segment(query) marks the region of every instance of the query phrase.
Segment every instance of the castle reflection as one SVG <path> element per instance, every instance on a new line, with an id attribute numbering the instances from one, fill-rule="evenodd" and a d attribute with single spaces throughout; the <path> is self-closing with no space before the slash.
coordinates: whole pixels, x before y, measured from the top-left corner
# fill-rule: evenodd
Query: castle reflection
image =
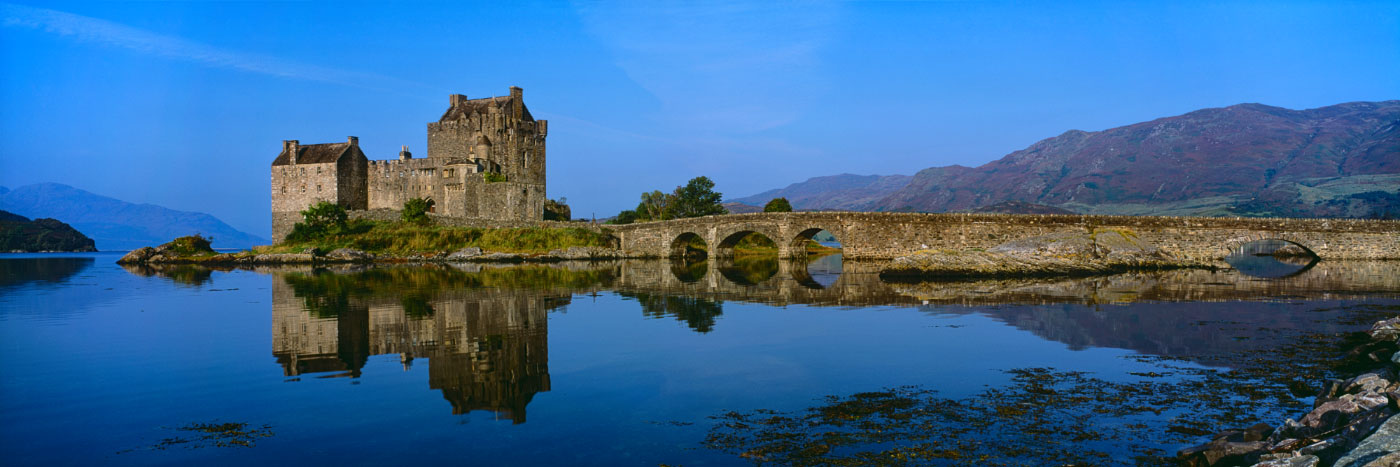
<path id="1" fill-rule="evenodd" d="M 418 359 L 427 359 L 429 387 L 442 393 L 456 415 L 483 409 L 520 424 L 526 421 L 526 407 L 537 392 L 549 391 L 547 311 L 570 303 L 571 292 L 535 287 L 515 287 L 533 278 L 544 283 L 558 271 L 521 269 L 468 271 L 446 268 L 385 268 L 345 273 L 323 271 L 273 272 L 272 338 L 274 355 L 287 376 L 329 372 L 332 376 L 358 377 L 371 355 L 397 354 L 406 370 Z"/>

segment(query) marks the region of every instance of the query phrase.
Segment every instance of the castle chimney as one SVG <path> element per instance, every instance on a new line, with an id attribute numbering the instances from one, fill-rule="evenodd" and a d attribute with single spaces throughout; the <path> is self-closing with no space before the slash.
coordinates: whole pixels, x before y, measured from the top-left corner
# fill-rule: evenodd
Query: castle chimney
<path id="1" fill-rule="evenodd" d="M 400 160 L 407 160 L 412 159 L 412 156 L 408 149 L 408 145 L 401 145 L 401 151 L 399 155 Z"/>
<path id="2" fill-rule="evenodd" d="M 284 144 L 283 151 L 289 154 L 290 164 L 294 165 L 297 164 L 297 154 L 299 151 L 299 140 L 284 140 Z"/>
<path id="3" fill-rule="evenodd" d="M 512 112 L 515 116 L 515 118 L 519 119 L 523 113 L 523 92 L 522 88 L 515 86 L 509 87 L 511 100 Z"/>
<path id="4" fill-rule="evenodd" d="M 451 94 L 449 97 L 449 101 L 450 107 L 455 107 L 459 105 L 465 104 L 468 96 L 461 94 Z"/>
<path id="5" fill-rule="evenodd" d="M 352 147 L 358 147 L 358 137 L 354 136 L 348 136 L 347 141 Z"/>

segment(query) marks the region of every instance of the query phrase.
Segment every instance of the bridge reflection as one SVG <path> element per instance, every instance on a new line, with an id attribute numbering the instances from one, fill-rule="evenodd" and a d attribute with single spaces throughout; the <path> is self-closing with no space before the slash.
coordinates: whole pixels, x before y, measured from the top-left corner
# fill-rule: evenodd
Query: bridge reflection
<path id="1" fill-rule="evenodd" d="M 537 393 L 551 390 L 548 351 L 548 312 L 570 304 L 575 296 L 609 291 L 638 304 L 643 317 L 673 319 L 697 333 L 715 332 L 727 302 L 834 307 L 911 306 L 934 315 L 980 314 L 1072 347 L 1118 347 L 1156 355 L 1182 355 L 1187 352 L 1228 354 L 1255 343 L 1231 335 L 1228 329 L 1198 324 L 1221 320 L 1221 308 L 1204 302 L 1251 301 L 1255 304 L 1230 305 L 1228 320 L 1239 324 L 1243 334 L 1259 327 L 1318 327 L 1314 321 L 1283 322 L 1270 303 L 1279 299 L 1334 300 L 1355 297 L 1400 297 L 1400 262 L 1320 262 L 1298 275 L 1265 280 L 1230 270 L 1186 270 L 1134 273 L 1095 278 L 952 282 L 900 284 L 880 281 L 876 265 L 830 257 L 813 261 L 714 261 L 678 262 L 637 260 L 539 265 L 493 265 L 301 268 L 257 269 L 272 276 L 272 353 L 286 377 L 361 377 L 372 355 L 397 355 L 405 370 L 427 359 L 428 387 L 441 393 L 455 415 L 485 410 L 516 423 L 526 422 L 526 407 Z M 189 268 L 144 268 L 132 272 L 157 275 L 190 284 Z M 1098 305 L 1127 305 L 1104 312 Z M 1161 302 L 1194 302 L 1161 307 Z"/>

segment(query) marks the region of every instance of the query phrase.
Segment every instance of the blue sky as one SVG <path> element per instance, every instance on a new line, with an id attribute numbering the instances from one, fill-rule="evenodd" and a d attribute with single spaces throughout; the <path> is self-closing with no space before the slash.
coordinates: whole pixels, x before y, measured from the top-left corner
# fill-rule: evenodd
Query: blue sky
<path id="1" fill-rule="evenodd" d="M 635 205 L 641 191 L 672 188 L 697 175 L 710 176 L 727 197 L 740 197 L 821 175 L 913 173 L 925 167 L 953 164 L 978 165 L 1070 129 L 1099 130 L 1205 108 L 1252 102 L 1292 108 L 1310 108 L 1351 101 L 1400 99 L 1400 2 L 948 2 L 823 3 L 511 2 L 471 3 L 0 3 L 0 186 L 56 181 L 121 199 L 212 213 L 238 228 L 266 236 L 269 229 L 269 165 L 284 139 L 333 143 L 355 134 L 371 159 L 392 158 L 402 143 L 425 155 L 425 124 L 441 116 L 451 92 L 480 97 L 505 94 L 509 85 L 521 86 L 534 116 L 549 119 L 549 197 L 568 197 L 575 216 L 607 216 Z"/>

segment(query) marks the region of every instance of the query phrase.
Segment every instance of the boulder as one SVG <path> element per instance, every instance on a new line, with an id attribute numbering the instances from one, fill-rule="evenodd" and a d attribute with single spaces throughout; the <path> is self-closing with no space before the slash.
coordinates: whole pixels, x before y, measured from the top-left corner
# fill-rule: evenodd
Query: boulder
<path id="1" fill-rule="evenodd" d="M 1154 246 L 1139 242 L 1131 231 L 1116 229 L 1099 229 L 1092 233 L 1080 231 L 1055 233 L 1011 241 L 985 250 L 923 250 L 907 256 L 896 258 L 880 274 L 885 278 L 946 278 L 1093 275 L 1121 272 L 1132 269 L 1181 267 L 1194 265 L 1168 257 Z"/>
<path id="2" fill-rule="evenodd" d="M 351 262 L 356 263 L 365 262 L 369 262 L 373 260 L 373 256 L 363 251 L 349 248 L 339 248 L 330 252 L 325 255 L 326 259 L 338 262 Z"/>
<path id="3" fill-rule="evenodd" d="M 316 260 L 313 255 L 305 253 L 285 253 L 281 254 L 261 254 L 254 257 L 253 262 L 259 264 L 301 264 L 312 263 Z"/>
<path id="4" fill-rule="evenodd" d="M 1400 338 L 1400 317 L 1398 317 L 1375 323 L 1369 332 L 1372 339 L 1379 341 L 1395 341 Z"/>
<path id="5" fill-rule="evenodd" d="M 1253 467 L 1317 467 L 1321 461 L 1317 456 L 1309 455 L 1303 455 L 1305 456 L 1287 457 L 1263 461 L 1254 465 Z"/>
<path id="6" fill-rule="evenodd" d="M 607 259 L 618 258 L 620 252 L 614 249 L 601 247 L 571 247 L 564 249 L 556 249 L 548 252 L 548 256 L 569 260 Z"/>
<path id="7" fill-rule="evenodd" d="M 139 264 L 147 262 L 150 258 L 156 254 L 156 250 L 151 247 L 143 247 L 132 251 L 125 255 L 116 262 L 119 264 Z"/>
<path id="8" fill-rule="evenodd" d="M 1177 455 L 1181 465 L 1196 467 L 1203 467 L 1219 465 L 1251 465 L 1260 459 L 1267 451 L 1269 443 L 1262 441 L 1229 441 L 1223 438 L 1218 438 L 1210 442 L 1181 450 Z"/>
<path id="9" fill-rule="evenodd" d="M 1381 369 L 1362 374 L 1347 380 L 1341 384 L 1342 392 L 1346 394 L 1353 394 L 1382 392 L 1393 383 L 1390 382 L 1394 377 L 1393 373 L 1386 369 Z"/>
<path id="10" fill-rule="evenodd" d="M 446 258 L 447 260 L 452 261 L 469 260 L 482 255 L 483 253 L 482 249 L 477 247 L 466 247 L 451 253 Z"/>
<path id="11" fill-rule="evenodd" d="M 519 262 L 523 260 L 523 258 L 520 254 L 512 253 L 501 253 L 492 253 L 486 254 L 473 258 L 473 261 L 492 262 Z"/>
<path id="12" fill-rule="evenodd" d="M 1358 395 L 1354 394 L 1344 395 L 1337 399 L 1323 403 L 1300 419 L 1299 423 L 1314 433 L 1329 431 L 1342 426 L 1354 419 L 1356 415 L 1374 408 L 1383 406 L 1389 401 L 1384 395 L 1372 393 Z"/>
<path id="13" fill-rule="evenodd" d="M 1123 261 L 1130 262 L 1153 262 L 1168 259 L 1154 246 L 1139 242 L 1131 231 L 1116 229 L 1097 229 L 1093 233 L 1077 232 L 1061 232 L 1011 241 L 989 249 L 989 252 L 1017 255 L 1029 255 L 1070 259 Z"/>

